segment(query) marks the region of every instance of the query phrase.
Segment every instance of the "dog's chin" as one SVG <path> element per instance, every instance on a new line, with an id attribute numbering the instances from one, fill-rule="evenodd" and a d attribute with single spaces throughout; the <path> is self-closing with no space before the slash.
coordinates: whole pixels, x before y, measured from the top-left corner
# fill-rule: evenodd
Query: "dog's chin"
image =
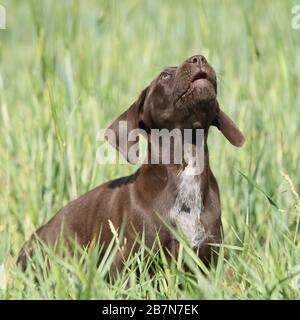
<path id="1" fill-rule="evenodd" d="M 181 97 L 177 104 L 177 106 L 181 107 L 190 108 L 199 108 L 203 107 L 208 106 L 213 102 L 216 100 L 216 96 L 217 96 L 215 87 L 213 83 L 212 83 L 207 79 L 198 79 L 191 83 L 191 84 L 189 88 L 185 94 Z"/>

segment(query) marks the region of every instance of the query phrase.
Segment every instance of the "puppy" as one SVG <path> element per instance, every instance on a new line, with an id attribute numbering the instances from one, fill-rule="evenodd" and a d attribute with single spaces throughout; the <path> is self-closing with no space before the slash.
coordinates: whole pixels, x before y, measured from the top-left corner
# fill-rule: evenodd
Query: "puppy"
<path id="1" fill-rule="evenodd" d="M 209 243 L 222 243 L 222 229 L 220 199 L 218 184 L 210 168 L 207 141 L 210 126 L 216 126 L 232 145 L 241 147 L 246 139 L 231 119 L 220 109 L 217 99 L 217 79 L 214 71 L 203 55 L 195 55 L 176 67 L 166 68 L 143 90 L 135 102 L 110 125 L 109 130 L 115 134 L 116 139 L 107 140 L 130 161 L 127 150 L 138 142 L 138 137 L 133 141 L 129 137 L 131 131 L 137 129 L 145 131 L 148 142 L 148 154 L 147 161 L 132 175 L 107 182 L 66 205 L 47 223 L 38 229 L 24 246 L 19 255 L 18 262 L 25 270 L 28 260 L 34 253 L 32 244 L 38 238 L 47 244 L 54 246 L 61 236 L 65 239 L 76 239 L 81 246 L 88 246 L 99 238 L 104 250 L 113 238 L 113 230 L 123 230 L 122 250 L 116 255 L 113 266 L 114 270 L 120 270 L 130 253 L 138 249 L 135 241 L 137 234 L 144 232 L 146 245 L 151 246 L 158 234 L 161 244 L 172 252 L 178 243 L 162 219 L 184 233 L 191 245 L 198 253 L 200 258 L 207 264 L 217 256 Z M 195 137 L 197 129 L 203 131 L 201 170 L 195 171 L 194 164 L 183 154 L 181 163 L 172 162 L 165 164 L 160 154 L 162 147 L 160 142 L 156 145 L 151 139 L 153 129 L 160 130 L 165 129 L 169 131 L 176 129 L 182 132 L 189 129 L 192 133 L 191 147 L 196 147 Z M 120 128 L 120 123 L 126 123 L 128 127 L 124 137 Z M 170 143 L 170 154 L 174 155 L 175 143 Z M 120 142 L 126 140 L 127 148 Z M 155 159 L 154 163 L 148 158 Z"/>

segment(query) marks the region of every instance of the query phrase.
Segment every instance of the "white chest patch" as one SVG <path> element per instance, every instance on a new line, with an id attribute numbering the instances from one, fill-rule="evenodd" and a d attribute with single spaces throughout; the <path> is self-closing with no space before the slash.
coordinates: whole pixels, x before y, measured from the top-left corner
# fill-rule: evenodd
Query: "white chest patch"
<path id="1" fill-rule="evenodd" d="M 200 176 L 193 174 L 193 164 L 188 164 L 179 176 L 178 190 L 178 194 L 175 200 L 174 206 L 170 212 L 170 217 L 172 221 L 176 223 L 177 227 L 182 230 L 185 235 L 193 248 L 199 248 L 202 244 L 206 238 L 206 235 L 204 227 L 200 221 L 200 217 L 202 209 L 202 202 L 200 189 L 199 182 Z"/>

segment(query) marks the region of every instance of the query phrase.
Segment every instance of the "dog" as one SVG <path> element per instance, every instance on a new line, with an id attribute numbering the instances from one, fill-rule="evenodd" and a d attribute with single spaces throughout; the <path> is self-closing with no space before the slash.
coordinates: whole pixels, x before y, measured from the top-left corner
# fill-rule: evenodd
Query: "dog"
<path id="1" fill-rule="evenodd" d="M 119 271 L 130 254 L 139 248 L 135 237 L 143 231 L 146 245 L 151 246 L 158 234 L 162 246 L 176 253 L 178 242 L 171 231 L 162 221 L 163 219 L 185 234 L 186 238 L 197 252 L 201 260 L 208 265 L 217 259 L 217 254 L 210 244 L 221 244 L 223 235 L 221 216 L 220 196 L 217 182 L 210 168 L 207 141 L 210 126 L 216 126 L 233 146 L 241 147 L 246 139 L 232 120 L 220 108 L 217 98 L 217 79 L 215 71 L 203 55 L 194 55 L 178 66 L 166 68 L 141 92 L 137 100 L 108 127 L 116 136 L 116 140 L 109 142 L 130 162 L 120 142 L 124 137 L 120 136 L 120 122 L 127 122 L 129 132 L 136 129 L 145 130 L 149 141 L 152 129 L 180 130 L 191 129 L 194 145 L 194 132 L 199 128 L 204 133 L 202 171 L 196 174 L 186 174 L 190 166 L 189 160 L 183 159 L 181 164 L 176 163 L 164 164 L 159 156 L 155 164 L 146 162 L 132 175 L 104 183 L 63 207 L 50 221 L 38 229 L 24 245 L 17 261 L 25 270 L 29 259 L 34 254 L 33 243 L 38 238 L 48 245 L 54 246 L 62 236 L 65 239 L 75 239 L 81 246 L 88 247 L 98 238 L 105 249 L 113 238 L 113 230 L 123 230 L 123 247 L 114 259 L 113 269 Z M 148 147 L 148 155 L 155 156 L 153 145 L 149 142 Z M 129 147 L 135 143 L 127 135 L 125 139 Z"/>

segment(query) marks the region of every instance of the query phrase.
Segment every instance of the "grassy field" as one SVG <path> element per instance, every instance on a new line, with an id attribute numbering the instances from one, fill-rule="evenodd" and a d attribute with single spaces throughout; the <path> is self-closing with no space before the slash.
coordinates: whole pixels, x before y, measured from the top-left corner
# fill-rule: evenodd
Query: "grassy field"
<path id="1" fill-rule="evenodd" d="M 295 1 L 242 1 L 238 0 L 210 1 L 95 1 L 24 1 L 0 0 L 7 13 L 7 28 L 0 31 L 0 293 L 0 299 L 131 299 L 135 298 L 168 299 L 300 299 L 300 200 L 299 196 L 300 128 L 300 32 L 291 27 L 291 9 Z M 219 82 L 219 102 L 223 109 L 237 122 L 247 139 L 246 146 L 236 150 L 215 129 L 211 130 L 209 141 L 211 165 L 220 185 L 225 236 L 218 265 L 204 275 L 199 268 L 200 263 L 187 246 L 182 249 L 182 257 L 168 265 L 162 254 L 151 253 L 147 256 L 145 246 L 128 262 L 128 266 L 115 283 L 105 280 L 111 263 L 109 254 L 96 269 L 97 252 L 82 253 L 82 261 L 75 257 L 63 260 L 49 252 L 52 269 L 47 274 L 44 260 L 38 257 L 36 263 L 37 272 L 29 271 L 24 275 L 15 265 L 16 256 L 26 238 L 67 202 L 106 180 L 133 172 L 135 168 L 129 165 L 116 166 L 96 164 L 96 152 L 99 144 L 96 140 L 97 131 L 105 127 L 134 101 L 138 94 L 163 67 L 177 64 L 195 53 L 203 53 L 217 70 Z M 183 259 L 187 260 L 191 267 L 191 273 L 183 273 L 181 266 Z M 150 263 L 154 266 L 156 273 L 148 272 Z M 140 278 L 136 276 L 135 269 L 140 270 Z M 34 278 L 41 280 L 38 286 Z"/>

